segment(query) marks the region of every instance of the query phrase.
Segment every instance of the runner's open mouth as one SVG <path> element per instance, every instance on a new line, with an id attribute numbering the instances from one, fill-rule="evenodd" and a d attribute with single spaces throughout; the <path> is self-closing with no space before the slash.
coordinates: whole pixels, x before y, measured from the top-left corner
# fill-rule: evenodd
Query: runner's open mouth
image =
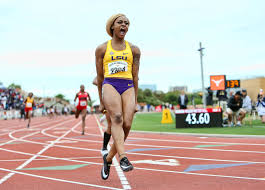
<path id="1" fill-rule="evenodd" d="M 121 28 L 120 30 L 120 34 L 124 35 L 126 32 L 124 28 Z"/>

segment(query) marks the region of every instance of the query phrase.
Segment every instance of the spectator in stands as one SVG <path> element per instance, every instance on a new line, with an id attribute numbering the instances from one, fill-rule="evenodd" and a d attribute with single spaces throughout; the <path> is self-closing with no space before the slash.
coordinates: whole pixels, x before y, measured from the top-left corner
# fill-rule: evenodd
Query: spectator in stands
<path id="1" fill-rule="evenodd" d="M 229 126 L 233 126 L 232 119 L 235 117 L 237 120 L 237 126 L 241 126 L 242 117 L 243 119 L 245 116 L 245 114 L 242 108 L 243 102 L 241 95 L 242 96 L 240 91 L 238 91 L 231 97 L 230 98 L 228 102 L 227 115 L 228 113 L 228 122 Z"/>
<path id="2" fill-rule="evenodd" d="M 258 114 L 261 118 L 262 123 L 264 124 L 265 122 L 265 98 L 263 89 L 261 89 L 259 95 L 258 93 L 257 102 L 257 108 Z"/>
<path id="3" fill-rule="evenodd" d="M 65 104 L 63 108 L 64 115 L 66 115 L 67 116 L 69 112 L 69 110 L 67 106 Z"/>
<path id="4" fill-rule="evenodd" d="M 4 89 L 6 90 L 2 90 L 2 91 L 0 99 L 0 104 L 2 104 L 5 110 L 10 110 L 14 108 L 19 109 L 21 104 L 23 103 L 20 100 L 21 96 L 19 92 L 15 92 L 17 91 L 14 89 Z"/>
<path id="5" fill-rule="evenodd" d="M 8 112 L 4 111 L 4 120 L 7 120 L 7 113 Z"/>
<path id="6" fill-rule="evenodd" d="M 230 97 L 234 96 L 235 92 L 232 90 L 230 90 L 229 93 L 228 98 L 232 98 Z"/>
<path id="7" fill-rule="evenodd" d="M 180 105 L 180 109 L 187 109 L 188 100 L 188 96 L 185 94 L 185 91 L 181 91 L 181 94 L 178 98 L 178 104 Z"/>
<path id="8" fill-rule="evenodd" d="M 3 106 L 4 111 L 6 108 L 7 98 L 3 92 L 1 95 L 1 103 Z"/>
<path id="9" fill-rule="evenodd" d="M 242 96 L 243 102 L 242 109 L 243 109 L 245 113 L 251 113 L 252 108 L 252 104 L 251 99 L 247 94 L 247 90 L 245 89 L 243 89 L 242 92 Z"/>
<path id="10" fill-rule="evenodd" d="M 209 86 L 207 89 L 206 89 L 208 93 L 206 99 L 206 104 L 208 107 L 212 107 L 213 105 L 213 92 L 210 88 Z"/>
<path id="11" fill-rule="evenodd" d="M 227 107 L 227 101 L 228 97 L 227 99 L 227 94 L 226 90 L 218 90 L 216 94 L 216 96 L 218 99 L 218 103 L 219 107 L 221 107 L 224 113 L 226 111 Z"/>
<path id="12" fill-rule="evenodd" d="M 242 121 L 248 112 L 250 115 L 252 110 L 252 105 L 251 98 L 247 95 L 247 91 L 246 89 L 242 89 L 242 98 L 243 102 L 242 107 L 242 111 L 244 112 L 244 116 L 242 116 Z"/>
<path id="13" fill-rule="evenodd" d="M 55 114 L 55 111 L 53 106 L 50 106 L 50 117 L 53 118 Z"/>
<path id="14" fill-rule="evenodd" d="M 46 112 L 49 118 L 52 118 L 51 107 L 46 107 Z"/>
<path id="15" fill-rule="evenodd" d="M 20 121 L 23 117 L 25 121 L 26 118 L 25 117 L 25 106 L 26 105 L 22 104 L 20 106 Z"/>
<path id="16" fill-rule="evenodd" d="M 65 115 L 65 110 L 63 106 L 62 108 L 62 112 L 61 110 L 62 115 Z"/>
<path id="17" fill-rule="evenodd" d="M 18 110 L 20 110 L 21 106 L 23 103 L 23 98 L 19 92 L 15 89 L 11 88 L 3 88 L 5 89 L 1 89 L 0 98 L 0 109 L 6 110 L 10 110 L 9 112 L 5 112 L 5 116 L 4 118 L 6 119 L 12 117 L 10 118 L 15 118 L 16 114 L 15 113 L 15 109 Z"/>

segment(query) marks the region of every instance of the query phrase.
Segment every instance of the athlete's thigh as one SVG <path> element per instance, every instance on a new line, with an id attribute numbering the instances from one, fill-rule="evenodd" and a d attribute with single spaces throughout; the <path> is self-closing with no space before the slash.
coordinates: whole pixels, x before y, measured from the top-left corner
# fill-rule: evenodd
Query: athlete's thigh
<path id="1" fill-rule="evenodd" d="M 86 117 L 87 110 L 85 109 L 84 108 L 81 112 L 82 117 Z"/>
<path id="2" fill-rule="evenodd" d="M 121 95 L 117 92 L 115 88 L 109 84 L 104 84 L 103 87 L 103 99 L 104 105 L 106 109 L 110 116 L 111 118 L 116 113 L 122 113 L 122 104 Z"/>
<path id="3" fill-rule="evenodd" d="M 80 109 L 76 109 L 75 116 L 78 117 L 81 111 Z"/>
<path id="4" fill-rule="evenodd" d="M 126 123 L 130 125 L 132 121 L 135 111 L 135 93 L 134 88 L 129 88 L 129 89 L 125 91 L 122 95 L 122 101 L 123 113 L 123 117 L 125 122 L 129 122 L 128 123 Z"/>

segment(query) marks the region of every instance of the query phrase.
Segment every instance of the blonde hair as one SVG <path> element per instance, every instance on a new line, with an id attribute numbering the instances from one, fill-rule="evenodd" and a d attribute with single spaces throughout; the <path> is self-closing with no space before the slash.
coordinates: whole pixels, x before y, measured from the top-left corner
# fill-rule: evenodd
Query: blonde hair
<path id="1" fill-rule="evenodd" d="M 106 26 L 106 30 L 108 34 L 112 37 L 113 37 L 113 32 L 111 28 L 113 25 L 115 21 L 118 17 L 125 16 L 126 18 L 126 15 L 119 13 L 117 14 L 115 14 L 110 17 L 107 21 Z M 130 22 L 129 23 L 130 25 Z"/>

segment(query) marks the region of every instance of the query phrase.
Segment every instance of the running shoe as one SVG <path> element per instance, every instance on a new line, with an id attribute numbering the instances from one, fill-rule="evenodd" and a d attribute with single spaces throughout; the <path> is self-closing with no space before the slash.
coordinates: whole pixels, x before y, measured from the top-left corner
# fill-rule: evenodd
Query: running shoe
<path id="1" fill-rule="evenodd" d="M 127 157 L 125 157 L 120 160 L 120 165 L 121 169 L 125 172 L 127 172 L 131 170 L 133 170 L 133 166 L 130 162 Z"/>
<path id="2" fill-rule="evenodd" d="M 84 135 L 85 133 L 83 130 L 81 134 Z"/>
<path id="3" fill-rule="evenodd" d="M 229 127 L 233 127 L 234 126 L 232 122 L 228 124 Z"/>
<path id="4" fill-rule="evenodd" d="M 28 128 L 31 126 L 28 124 L 27 127 Z"/>
<path id="5" fill-rule="evenodd" d="M 103 166 L 101 172 L 101 176 L 103 180 L 107 180 L 109 176 L 110 170 L 110 169 L 112 162 L 110 163 L 107 162 L 107 158 L 106 160 L 108 154 L 105 154 L 103 157 Z"/>
<path id="6" fill-rule="evenodd" d="M 241 127 L 242 126 L 240 121 L 238 121 L 236 125 L 237 126 Z"/>
<path id="7" fill-rule="evenodd" d="M 102 148 L 101 151 L 101 153 L 103 157 L 107 154 L 108 154 L 108 150 L 104 148 Z"/>

